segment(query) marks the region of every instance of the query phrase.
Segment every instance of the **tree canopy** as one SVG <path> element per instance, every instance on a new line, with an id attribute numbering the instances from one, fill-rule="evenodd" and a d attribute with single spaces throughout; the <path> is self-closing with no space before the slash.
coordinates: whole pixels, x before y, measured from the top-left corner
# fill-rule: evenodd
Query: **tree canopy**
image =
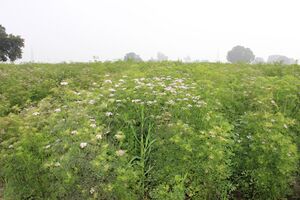
<path id="1" fill-rule="evenodd" d="M 293 59 L 283 55 L 270 55 L 268 58 L 268 63 L 279 63 L 288 65 L 291 64 L 295 64 L 296 62 L 297 61 Z"/>
<path id="2" fill-rule="evenodd" d="M 157 55 L 157 61 L 167 61 L 168 59 L 168 57 L 164 54 L 162 52 L 158 52 Z"/>
<path id="3" fill-rule="evenodd" d="M 250 48 L 246 48 L 242 46 L 234 46 L 233 49 L 228 52 L 227 56 L 227 60 L 232 63 L 236 63 L 240 62 L 249 63 L 254 60 L 255 56 Z"/>
<path id="4" fill-rule="evenodd" d="M 129 52 L 131 53 L 127 53 L 124 57 L 124 60 L 126 61 L 130 61 L 128 60 L 133 61 L 142 61 L 141 57 L 135 53 L 133 52 Z"/>
<path id="5" fill-rule="evenodd" d="M 24 46 L 24 39 L 23 39 L 19 36 L 11 35 L 13 34 L 8 34 L 7 35 L 6 30 L 1 24 L 0 27 L 0 61 L 1 61 L 5 62 L 9 60 L 13 62 L 14 61 L 17 59 L 23 58 L 22 57 L 22 49 Z"/>

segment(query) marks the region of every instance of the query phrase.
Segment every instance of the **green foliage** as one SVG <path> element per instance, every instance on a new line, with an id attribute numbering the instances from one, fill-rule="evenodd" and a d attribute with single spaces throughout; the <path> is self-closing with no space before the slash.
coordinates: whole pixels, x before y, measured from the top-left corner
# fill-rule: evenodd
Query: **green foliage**
<path id="1" fill-rule="evenodd" d="M 24 38 L 23 40 L 20 36 L 16 36 L 11 34 L 7 34 L 4 27 L 1 24 L 0 27 L 0 61 L 6 62 L 9 58 L 10 61 L 14 61 L 17 59 L 22 58 L 22 49 L 20 49 L 24 47 Z"/>
<path id="2" fill-rule="evenodd" d="M 211 127 L 204 128 L 198 131 L 195 130 L 188 125 L 180 121 L 164 130 L 160 135 L 159 143 L 154 155 L 155 163 L 155 167 L 152 175 L 155 183 L 158 185 L 156 190 L 164 189 L 168 188 L 167 193 L 163 196 L 172 199 L 175 193 L 181 196 L 187 196 L 191 199 L 226 199 L 233 185 L 228 180 L 231 175 L 231 167 L 232 147 L 233 143 L 230 137 L 230 125 L 223 121 L 217 116 L 210 116 L 209 120 L 206 115 L 198 121 L 206 121 Z M 178 177 L 185 177 L 183 182 L 178 181 Z M 174 199 L 184 199 L 178 197 Z M 157 199 L 163 199 L 162 197 Z"/>
<path id="3" fill-rule="evenodd" d="M 289 190 L 289 183 L 291 183 L 297 169 L 298 156 L 297 147 L 287 129 L 287 127 L 293 125 L 292 121 L 285 118 L 282 114 L 260 113 L 246 113 L 241 119 L 237 128 L 237 137 L 236 158 L 237 165 L 235 174 L 238 187 L 241 190 L 245 197 L 253 199 L 278 199 L 284 196 Z"/>
<path id="4" fill-rule="evenodd" d="M 0 187 L 4 186 L 4 199 L 160 199 L 282 199 L 295 194 L 299 179 L 300 117 L 300 68 L 296 65 L 287 66 L 273 65 L 240 65 L 205 63 L 201 64 L 174 62 L 119 62 L 94 63 L 51 64 L 0 65 Z"/>

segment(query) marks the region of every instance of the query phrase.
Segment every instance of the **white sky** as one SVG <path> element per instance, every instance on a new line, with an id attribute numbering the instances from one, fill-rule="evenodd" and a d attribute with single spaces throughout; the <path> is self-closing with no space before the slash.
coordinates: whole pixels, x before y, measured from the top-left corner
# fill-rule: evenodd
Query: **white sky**
<path id="1" fill-rule="evenodd" d="M 25 39 L 25 47 L 22 61 L 29 61 L 33 58 L 36 61 L 50 62 L 73 61 L 87 61 L 92 60 L 93 56 L 99 56 L 101 60 L 122 58 L 127 53 L 133 51 L 140 55 L 144 60 L 155 56 L 158 51 L 162 52 L 172 59 L 182 58 L 189 55 L 193 59 L 207 59 L 213 61 L 219 59 L 226 61 L 226 52 L 236 45 L 241 45 L 251 48 L 256 56 L 267 58 L 270 54 L 282 54 L 292 58 L 300 59 L 300 0 L 294 0 L 153 0 L 0 0 L 0 23 L 6 28 L 8 33 L 20 35 Z"/>

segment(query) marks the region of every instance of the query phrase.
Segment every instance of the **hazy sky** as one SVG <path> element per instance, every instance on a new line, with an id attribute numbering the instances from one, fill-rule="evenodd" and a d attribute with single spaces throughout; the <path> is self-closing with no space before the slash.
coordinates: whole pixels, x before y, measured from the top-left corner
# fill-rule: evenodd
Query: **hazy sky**
<path id="1" fill-rule="evenodd" d="M 162 52 L 172 59 L 182 58 L 189 55 L 192 59 L 225 60 L 227 51 L 235 45 L 242 45 L 251 48 L 256 56 L 267 58 L 271 54 L 281 54 L 300 59 L 300 0 L 294 0 L 152 0 L 0 0 L 0 23 L 6 28 L 8 33 L 21 35 L 25 40 L 25 47 L 22 61 L 29 61 L 33 58 L 36 61 L 52 62 L 69 61 L 87 61 L 92 60 L 93 56 L 98 56 L 102 60 L 123 58 L 125 53 L 133 51 L 140 55 L 144 60 L 155 56 L 158 51 Z"/>

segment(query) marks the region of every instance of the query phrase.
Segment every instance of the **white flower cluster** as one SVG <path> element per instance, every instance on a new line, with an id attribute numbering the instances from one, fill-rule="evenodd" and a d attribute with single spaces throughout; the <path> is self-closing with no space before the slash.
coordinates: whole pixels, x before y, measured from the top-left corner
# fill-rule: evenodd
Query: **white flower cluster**
<path id="1" fill-rule="evenodd" d="M 125 150 L 121 150 L 121 149 L 117 151 L 116 150 L 116 155 L 120 157 L 125 155 L 126 151 Z"/>
<path id="2" fill-rule="evenodd" d="M 112 84 L 112 81 L 110 80 L 105 80 L 104 83 L 111 84 Z"/>
<path id="3" fill-rule="evenodd" d="M 113 113 L 111 112 L 107 112 L 104 114 L 108 117 L 113 116 Z"/>
<path id="4" fill-rule="evenodd" d="M 80 142 L 80 148 L 83 149 L 86 147 L 87 147 L 87 143 L 86 142 L 82 142 L 81 144 Z"/>
<path id="5" fill-rule="evenodd" d="M 68 85 L 68 82 L 64 81 L 63 81 L 59 83 L 61 84 L 60 85 L 64 86 Z"/>
<path id="6" fill-rule="evenodd" d="M 57 113 L 61 112 L 61 110 L 62 109 L 58 108 L 53 111 Z"/>

